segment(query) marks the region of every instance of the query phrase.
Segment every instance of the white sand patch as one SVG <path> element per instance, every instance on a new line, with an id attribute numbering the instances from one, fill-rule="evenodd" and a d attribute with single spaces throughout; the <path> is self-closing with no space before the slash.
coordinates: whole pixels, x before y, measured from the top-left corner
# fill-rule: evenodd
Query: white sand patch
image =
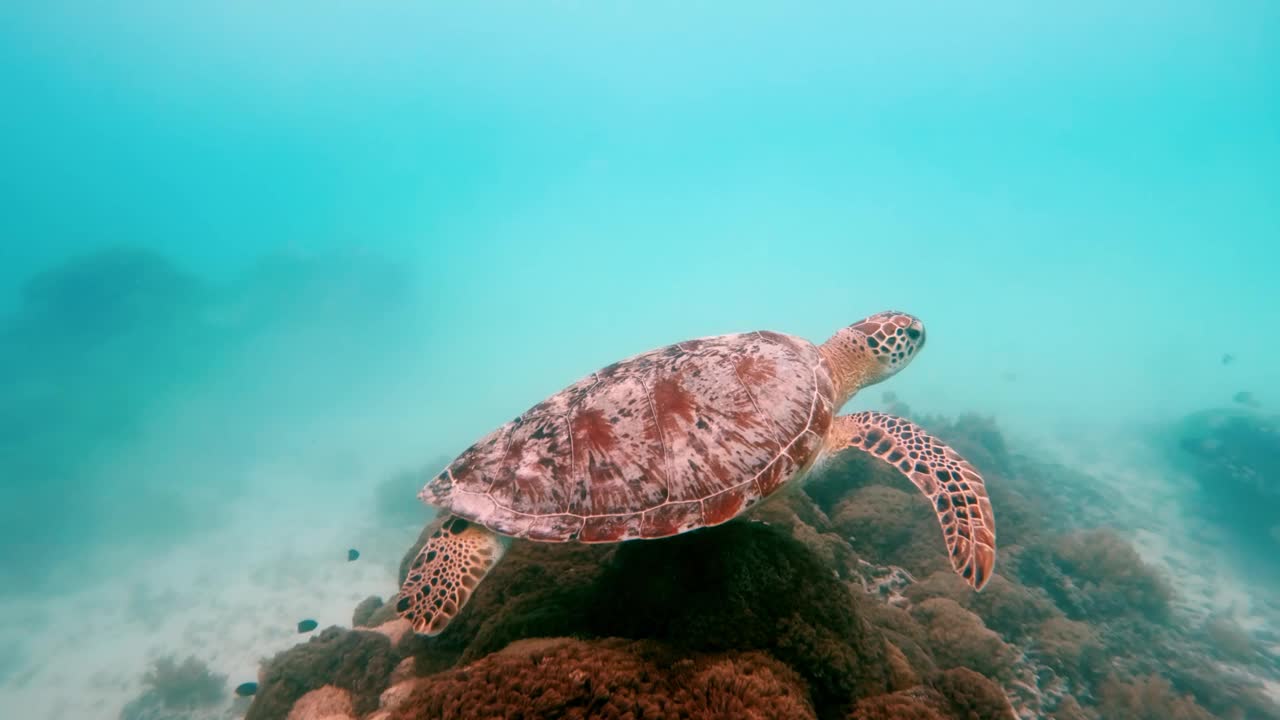
<path id="1" fill-rule="evenodd" d="M 268 483 L 266 476 L 253 487 L 264 489 L 230 507 L 234 523 L 193 543 L 160 549 L 128 573 L 78 593 L 0 606 L 0 639 L 16 638 L 26 658 L 0 688 L 0 716 L 38 720 L 114 720 L 125 704 L 142 692 L 141 677 L 155 659 L 167 655 L 198 657 L 214 671 L 228 676 L 226 709 L 232 708 L 231 689 L 243 682 L 256 680 L 260 661 L 307 639 L 296 631 L 299 620 L 314 619 L 320 624 L 315 633 L 331 625 L 350 626 L 352 609 L 371 593 L 385 597 L 395 590 L 395 566 L 416 535 L 415 528 L 381 529 L 375 526 L 368 486 L 352 488 L 351 497 L 309 497 L 296 491 L 307 484 L 279 477 Z M 347 562 L 349 547 L 362 552 L 357 562 Z"/>

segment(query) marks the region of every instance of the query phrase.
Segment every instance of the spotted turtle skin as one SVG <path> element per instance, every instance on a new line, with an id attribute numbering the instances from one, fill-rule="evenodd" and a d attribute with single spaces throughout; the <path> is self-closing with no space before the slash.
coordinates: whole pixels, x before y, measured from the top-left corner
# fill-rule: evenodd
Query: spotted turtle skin
<path id="1" fill-rule="evenodd" d="M 421 500 L 506 536 L 539 541 L 601 543 L 664 537 L 729 521 L 811 467 L 822 450 L 837 401 L 830 368 L 817 346 L 798 337 L 764 331 L 689 340 L 640 354 L 601 369 L 533 407 L 472 445 L 421 490 Z"/>

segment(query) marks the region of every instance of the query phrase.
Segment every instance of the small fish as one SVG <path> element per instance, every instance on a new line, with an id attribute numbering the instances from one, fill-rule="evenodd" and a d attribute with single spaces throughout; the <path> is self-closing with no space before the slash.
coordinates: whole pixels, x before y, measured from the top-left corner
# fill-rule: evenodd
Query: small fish
<path id="1" fill-rule="evenodd" d="M 360 556 L 359 550 L 354 549 L 349 549 L 347 557 L 349 562 L 357 560 Z"/>
<path id="2" fill-rule="evenodd" d="M 241 684 L 235 688 L 234 693 L 240 697 L 248 697 L 254 695 L 258 689 L 258 683 L 254 682 L 247 682 Z"/>
<path id="3" fill-rule="evenodd" d="M 1256 408 L 1260 407 L 1260 403 L 1256 399 L 1250 391 L 1241 391 L 1236 393 L 1233 397 L 1234 402 L 1252 408 Z"/>
<path id="4" fill-rule="evenodd" d="M 300 621 L 297 626 L 299 633 L 307 633 L 313 631 L 318 627 L 318 623 L 314 620 L 310 619 L 305 619 L 307 620 Z"/>
<path id="5" fill-rule="evenodd" d="M 1227 353 L 1222 356 L 1221 361 L 1222 365 L 1228 365 L 1235 361 L 1235 356 L 1229 353 Z"/>

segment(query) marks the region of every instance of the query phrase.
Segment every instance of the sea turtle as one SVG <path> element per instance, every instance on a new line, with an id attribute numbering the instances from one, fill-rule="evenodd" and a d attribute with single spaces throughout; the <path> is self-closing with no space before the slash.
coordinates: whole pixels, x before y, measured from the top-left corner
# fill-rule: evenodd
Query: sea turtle
<path id="1" fill-rule="evenodd" d="M 977 591 L 990 579 L 995 559 L 995 531 L 992 508 L 980 473 L 954 450 L 905 419 L 873 411 L 834 415 L 858 389 L 888 379 L 913 359 L 926 342 L 923 324 L 911 315 L 891 311 L 876 314 L 843 329 L 819 346 L 787 334 L 763 331 L 688 340 L 634 356 L 594 372 L 480 439 L 425 485 L 418 497 L 441 510 L 436 528 L 413 559 L 395 608 L 422 635 L 441 633 L 502 556 L 512 538 L 549 542 L 603 543 L 660 538 L 727 522 L 807 473 L 820 459 L 851 447 L 872 454 L 898 469 L 927 497 L 938 518 L 953 568 Z"/>

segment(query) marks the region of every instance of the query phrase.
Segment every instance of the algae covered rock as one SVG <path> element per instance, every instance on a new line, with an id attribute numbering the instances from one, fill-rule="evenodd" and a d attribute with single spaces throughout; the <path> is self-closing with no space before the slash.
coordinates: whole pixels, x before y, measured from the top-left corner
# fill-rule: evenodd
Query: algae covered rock
<path id="1" fill-rule="evenodd" d="M 371 621 L 377 612 L 384 604 L 381 598 L 375 595 L 367 598 L 359 603 L 353 611 L 352 623 L 353 627 L 372 626 Z"/>
<path id="2" fill-rule="evenodd" d="M 797 670 L 810 683 L 819 708 L 851 703 L 858 696 L 885 692 L 889 673 L 882 636 L 862 619 L 858 599 L 816 552 L 782 529 L 751 521 L 738 521 L 666 539 L 606 546 L 574 544 L 516 543 L 448 629 L 436 638 L 414 640 L 410 650 L 422 660 L 421 669 L 438 667 L 440 653 L 454 653 L 467 664 L 522 638 L 564 636 L 655 639 L 690 652 L 765 650 Z"/>
<path id="3" fill-rule="evenodd" d="M 897 692 L 864 699 L 857 702 L 847 720 L 952 720 L 938 708 L 945 702 L 936 694 L 920 688 Z"/>
<path id="4" fill-rule="evenodd" d="M 1131 544 L 1109 528 L 1073 533 L 1062 538 L 1054 548 L 1055 560 L 1064 573 L 1070 576 L 1083 593 L 1088 615 L 1107 616 L 1129 613 L 1138 613 L 1155 619 L 1168 615 L 1173 594 L 1171 585 L 1159 571 L 1142 560 Z"/>
<path id="5" fill-rule="evenodd" d="M 930 686 L 944 698 L 948 711 L 948 716 L 960 720 L 1015 720 L 1015 716 L 1008 699 L 1003 690 L 994 682 L 980 673 L 966 667 L 948 669 L 931 680 Z"/>
<path id="6" fill-rule="evenodd" d="M 1011 641 L 1032 631 L 1036 625 L 1060 613 L 1041 590 L 1028 588 L 999 574 L 993 576 L 982 592 L 976 593 L 952 571 L 937 571 L 920 581 L 909 586 L 905 592 L 907 598 L 917 604 L 936 597 L 948 598 L 981 617 L 986 625 Z"/>
<path id="7" fill-rule="evenodd" d="M 329 685 L 349 693 L 351 708 L 359 716 L 377 709 L 379 695 L 385 690 L 400 658 L 387 636 L 371 631 L 354 631 L 331 627 L 309 640 L 277 655 L 266 663 L 260 674 L 260 688 L 246 714 L 246 720 L 284 720 L 299 699 L 311 692 Z"/>
<path id="8" fill-rule="evenodd" d="M 1172 586 L 1160 571 L 1143 561 L 1131 544 L 1110 528 L 1101 528 L 1074 532 L 1054 539 L 1046 544 L 1021 549 L 1016 556 L 1017 577 L 1024 583 L 1040 587 L 1068 617 L 1078 620 L 1107 620 L 1125 617 L 1143 617 L 1154 620 L 1166 617 L 1170 611 L 1173 594 Z"/>
<path id="9" fill-rule="evenodd" d="M 1101 686 L 1099 708 L 1101 716 L 1107 718 L 1129 718 L 1133 720 L 1211 720 L 1214 716 L 1197 704 L 1191 696 L 1177 692 L 1166 679 L 1153 675 L 1128 680 L 1110 679 Z"/>
<path id="10" fill-rule="evenodd" d="M 1040 658 L 1046 665 L 1062 675 L 1077 680 L 1091 680 L 1106 667 L 1106 655 L 1097 634 L 1089 624 L 1060 617 L 1055 617 L 1045 622 L 1039 627 L 1032 646 Z"/>
<path id="11" fill-rule="evenodd" d="M 958 668 L 938 674 L 926 685 L 861 700 L 854 707 L 847 720 L 1015 720 L 1015 715 L 1003 691 L 995 683 L 968 668 Z"/>
<path id="12" fill-rule="evenodd" d="M 472 718 L 520 718 L 524 720 L 666 718 L 810 720 L 815 716 L 803 681 L 792 669 L 761 652 L 744 652 L 687 655 L 650 641 L 598 640 L 588 642 L 561 638 L 521 641 L 464 667 L 414 681 L 406 696 L 397 698 L 389 715 L 392 720 L 468 720 Z"/>
<path id="13" fill-rule="evenodd" d="M 999 677 L 1008 674 L 1012 667 L 1016 654 L 1015 649 L 1002 641 L 999 635 L 986 627 L 981 618 L 947 598 L 931 598 L 912 608 L 912 615 L 926 627 L 928 645 L 940 668 L 949 669 L 962 667 L 974 669 L 991 676 Z"/>
<path id="14" fill-rule="evenodd" d="M 1280 447 L 1280 417 L 1251 411 L 1223 409 L 1203 411 L 1187 416 L 1175 427 L 1172 457 L 1178 465 L 1189 466 L 1199 485 L 1198 504 L 1205 515 L 1253 544 L 1269 549 L 1264 555 L 1280 549 Z"/>
<path id="15" fill-rule="evenodd" d="M 918 492 L 913 494 L 899 488 L 882 485 L 871 485 L 854 491 L 836 506 L 832 520 L 841 533 L 853 543 L 855 548 L 864 554 L 874 557 L 884 558 L 912 540 L 913 521 L 932 519 L 927 506 L 919 501 Z"/>
<path id="16" fill-rule="evenodd" d="M 847 704 L 858 697 L 883 693 L 888 689 L 888 674 L 883 637 L 863 619 L 857 597 L 800 542 L 774 528 L 757 523 L 736 522 L 659 541 L 622 544 L 604 571 L 591 606 L 593 628 L 597 634 L 660 639 L 690 650 L 703 651 L 762 649 L 792 666 L 812 685 L 817 708 Z"/>

